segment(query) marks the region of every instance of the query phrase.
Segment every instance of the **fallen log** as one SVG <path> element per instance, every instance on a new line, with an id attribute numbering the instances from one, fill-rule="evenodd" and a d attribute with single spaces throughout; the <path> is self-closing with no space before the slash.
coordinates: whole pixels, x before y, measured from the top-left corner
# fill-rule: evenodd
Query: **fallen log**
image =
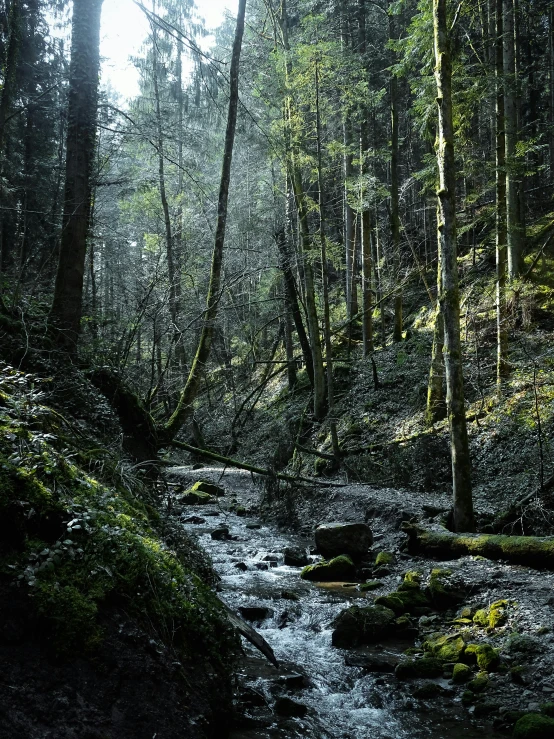
<path id="1" fill-rule="evenodd" d="M 402 530 L 408 535 L 408 551 L 412 554 L 416 554 L 439 559 L 453 559 L 468 555 L 479 555 L 492 560 L 506 560 L 511 563 L 525 565 L 538 569 L 554 570 L 554 537 L 512 536 L 489 534 L 458 534 L 428 530 L 410 523 L 405 523 Z"/>
<path id="2" fill-rule="evenodd" d="M 248 624 L 237 614 L 221 601 L 226 611 L 229 621 L 234 628 L 254 646 L 276 667 L 278 667 L 278 662 L 272 649 L 263 637 Z"/>
<path id="3" fill-rule="evenodd" d="M 221 463 L 227 466 L 245 470 L 257 475 L 274 478 L 293 483 L 303 483 L 321 487 L 335 488 L 336 487 L 346 487 L 346 485 L 338 482 L 329 483 L 314 479 L 301 476 L 294 476 L 259 467 L 215 453 L 205 449 L 201 449 L 180 441 L 172 440 L 169 445 Z"/>

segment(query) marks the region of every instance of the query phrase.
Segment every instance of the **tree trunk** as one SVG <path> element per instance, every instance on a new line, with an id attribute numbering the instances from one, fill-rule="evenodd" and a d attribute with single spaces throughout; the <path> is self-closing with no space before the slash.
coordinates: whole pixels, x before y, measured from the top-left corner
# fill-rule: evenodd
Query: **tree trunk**
<path id="1" fill-rule="evenodd" d="M 515 40 L 514 9 L 514 0 L 503 0 L 501 9 L 503 21 L 503 33 L 501 37 L 503 49 L 504 93 L 506 190 L 508 265 L 508 275 L 511 281 L 521 273 L 524 233 L 520 217 L 519 196 L 520 185 L 517 173 L 517 163 L 515 157 L 518 134 L 517 105 L 516 107 L 517 89 Z"/>
<path id="2" fill-rule="evenodd" d="M 319 97 L 320 92 L 318 63 L 316 60 L 315 75 L 316 99 L 316 135 L 319 202 L 320 230 L 324 316 L 324 332 L 326 364 L 328 411 L 333 453 L 337 461 L 340 456 L 340 452 L 336 420 L 334 416 L 334 392 L 331 333 L 326 245 L 326 228 L 324 204 L 322 153 L 322 136 Z"/>
<path id="3" fill-rule="evenodd" d="M 63 220 L 60 253 L 51 314 L 60 332 L 60 342 L 71 350 L 75 349 L 79 333 L 82 310 L 83 285 L 92 193 L 91 183 L 95 146 L 100 59 L 99 55 L 100 21 L 103 0 L 74 0 L 73 10 L 66 155 L 66 170 Z"/>
<path id="4" fill-rule="evenodd" d="M 437 88 L 438 124 L 438 148 L 437 152 L 439 175 L 438 205 L 439 209 L 438 232 L 442 278 L 440 304 L 444 319 L 445 341 L 445 367 L 447 386 L 447 400 L 451 446 L 453 485 L 453 522 L 455 531 L 475 531 L 470 474 L 471 470 L 465 413 L 460 328 L 460 312 L 458 278 L 456 234 L 456 182 L 451 90 L 452 73 L 447 32 L 446 0 L 433 0 L 434 27 L 435 73 Z"/>
<path id="5" fill-rule="evenodd" d="M 176 409 L 165 426 L 163 443 L 172 440 L 193 411 L 193 404 L 200 388 L 210 353 L 220 298 L 221 277 L 226 228 L 229 189 L 239 98 L 239 67 L 244 29 L 246 0 L 239 0 L 239 5 L 230 71 L 230 94 L 223 160 L 218 203 L 218 213 L 206 309 L 202 330 L 197 349 L 185 387 L 181 393 Z"/>
<path id="6" fill-rule="evenodd" d="M 399 283 L 400 279 L 400 231 L 399 198 L 398 160 L 399 146 L 399 131 L 397 78 L 393 73 L 390 80 L 391 143 L 390 183 L 391 187 L 390 194 L 390 213 L 393 260 L 395 271 L 394 279 Z M 403 301 L 401 288 L 398 286 L 395 291 L 393 341 L 398 342 L 402 341 L 403 335 Z M 394 22 L 390 19 L 390 38 L 395 39 Z"/>
<path id="7" fill-rule="evenodd" d="M 503 21 L 502 0 L 496 0 L 496 33 L 495 42 L 496 56 L 495 69 L 496 91 L 496 122 L 495 126 L 496 134 L 496 307 L 497 329 L 497 384 L 500 389 L 502 379 L 506 377 L 509 371 L 508 358 L 508 335 L 506 323 L 506 278 L 507 256 L 507 188 L 506 159 L 505 108 L 503 54 L 503 40 L 504 32 Z"/>
<path id="8" fill-rule="evenodd" d="M 436 421 L 446 418 L 446 403 L 444 393 L 444 360 L 443 356 L 444 342 L 444 319 L 441 310 L 440 301 L 442 276 L 441 272 L 440 253 L 437 274 L 437 294 L 436 311 L 431 363 L 429 374 L 426 413 L 425 419 L 428 426 L 432 426 Z"/>

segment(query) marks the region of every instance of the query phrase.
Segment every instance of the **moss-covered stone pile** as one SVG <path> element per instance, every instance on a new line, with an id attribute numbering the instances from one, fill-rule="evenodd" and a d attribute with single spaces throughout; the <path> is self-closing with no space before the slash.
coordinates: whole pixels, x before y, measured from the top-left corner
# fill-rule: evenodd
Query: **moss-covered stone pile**
<path id="1" fill-rule="evenodd" d="M 208 561 L 195 544 L 176 529 L 167 528 L 170 543 L 162 538 L 154 488 L 133 475 L 118 457 L 89 437 L 81 424 L 46 405 L 43 382 L 4 365 L 0 370 L 0 585 L 13 601 L 25 598 L 29 626 L 28 641 L 38 643 L 48 659 L 95 659 L 106 635 L 105 627 L 115 613 L 122 614 L 182 666 L 181 687 L 186 694 L 186 664 L 193 665 L 198 675 L 203 672 L 218 676 L 218 695 L 213 697 L 214 713 L 223 714 L 229 708 L 230 690 L 229 670 L 236 647 L 235 637 L 208 581 L 214 577 Z M 1 631 L 9 629 L 7 608 L 0 608 Z M 204 731 L 190 736 L 210 736 L 209 718 Z"/>

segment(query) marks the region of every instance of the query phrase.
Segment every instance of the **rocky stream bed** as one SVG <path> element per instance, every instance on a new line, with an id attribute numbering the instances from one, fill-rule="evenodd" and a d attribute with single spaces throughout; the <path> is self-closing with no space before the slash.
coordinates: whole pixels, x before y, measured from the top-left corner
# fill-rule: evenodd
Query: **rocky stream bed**
<path id="1" fill-rule="evenodd" d="M 408 554 L 402 524 L 409 519 L 437 525 L 449 502 L 447 497 L 354 485 L 274 492 L 270 505 L 248 473 L 209 468 L 172 467 L 168 474 L 172 512 L 210 554 L 220 578 L 220 597 L 235 611 L 241 614 L 270 644 L 280 665 L 276 668 L 247 643 L 237 676 L 235 728 L 231 739 L 263 739 L 271 737 L 309 737 L 313 739 L 369 739 L 487 737 L 498 733 L 531 739 L 554 736 L 554 674 L 554 574 L 471 556 L 447 562 L 431 561 Z M 302 564 L 317 563 L 322 557 L 314 551 L 315 526 L 331 521 L 368 523 L 374 540 L 350 581 L 312 582 L 301 578 Z M 366 638 L 337 639 L 337 616 L 355 605 L 354 614 L 362 613 L 376 601 L 388 616 L 387 627 Z M 199 479 L 215 482 L 225 490 L 225 496 L 191 505 L 182 492 Z M 419 601 L 403 607 L 396 596 L 417 590 Z M 433 576 L 442 590 L 433 597 Z M 487 505 L 478 501 L 478 510 L 486 517 Z M 527 713 L 534 714 L 516 725 L 517 721 Z M 332 646 L 343 642 L 349 649 Z"/>

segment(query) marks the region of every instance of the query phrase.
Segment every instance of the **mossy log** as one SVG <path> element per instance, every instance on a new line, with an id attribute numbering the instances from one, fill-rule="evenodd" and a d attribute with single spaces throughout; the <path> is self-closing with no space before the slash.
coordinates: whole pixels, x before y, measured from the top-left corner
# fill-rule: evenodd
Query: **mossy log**
<path id="1" fill-rule="evenodd" d="M 539 569 L 554 570 L 554 537 L 511 536 L 488 534 L 465 534 L 459 535 L 448 532 L 431 531 L 411 524 L 404 524 L 403 529 L 408 536 L 408 548 L 410 552 L 439 559 L 453 559 L 467 555 L 478 555 L 495 560 L 503 559 L 515 564 L 527 565 Z"/>

